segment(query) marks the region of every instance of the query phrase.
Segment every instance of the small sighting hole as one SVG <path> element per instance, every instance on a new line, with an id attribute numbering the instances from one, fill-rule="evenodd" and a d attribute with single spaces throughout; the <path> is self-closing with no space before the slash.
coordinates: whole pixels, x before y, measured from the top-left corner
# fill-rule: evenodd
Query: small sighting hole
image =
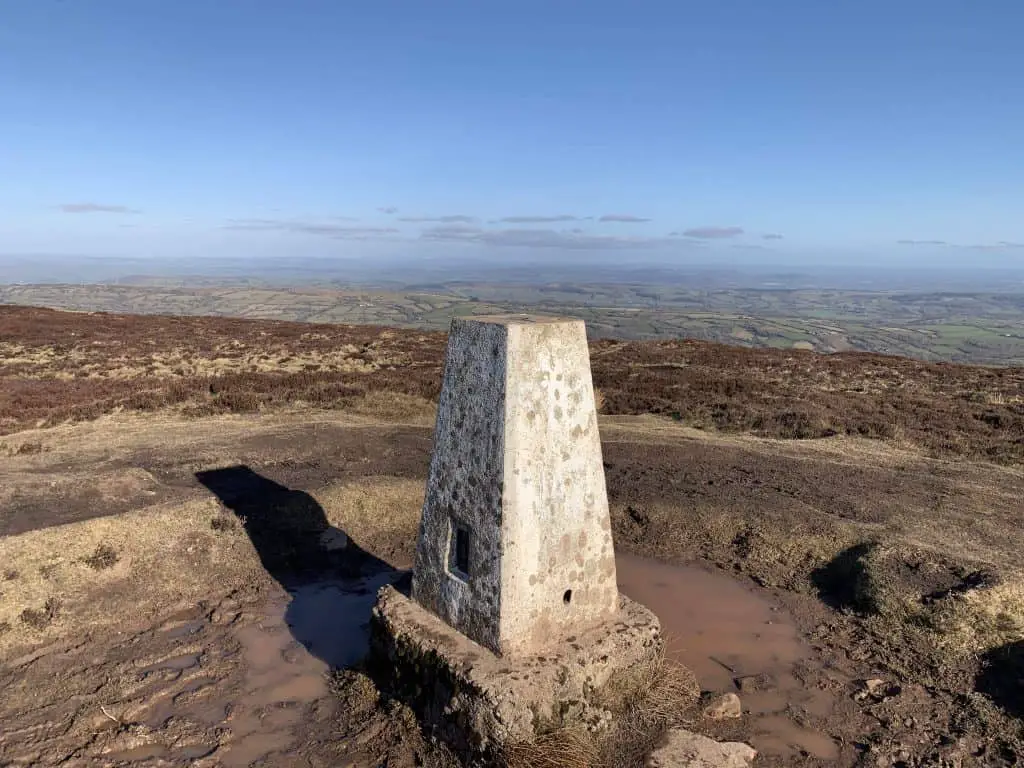
<path id="1" fill-rule="evenodd" d="M 571 602 L 572 596 L 572 589 L 565 591 L 563 595 L 563 603 L 567 605 Z"/>
<path id="2" fill-rule="evenodd" d="M 459 526 L 456 530 L 455 557 L 455 567 L 464 574 L 469 574 L 469 531 Z"/>

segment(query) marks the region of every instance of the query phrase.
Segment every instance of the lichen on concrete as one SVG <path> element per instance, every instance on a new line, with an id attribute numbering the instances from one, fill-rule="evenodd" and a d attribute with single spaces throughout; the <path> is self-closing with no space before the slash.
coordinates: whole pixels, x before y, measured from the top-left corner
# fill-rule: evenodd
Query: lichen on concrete
<path id="1" fill-rule="evenodd" d="M 494 317 L 455 318 L 451 326 L 435 434 L 435 441 L 419 535 L 413 581 L 414 599 L 454 628 L 500 655 L 530 654 L 590 625 L 613 618 L 618 608 L 615 564 L 585 329 L 582 321 L 514 315 Z M 468 548 L 467 571 L 452 567 L 460 535 Z"/>

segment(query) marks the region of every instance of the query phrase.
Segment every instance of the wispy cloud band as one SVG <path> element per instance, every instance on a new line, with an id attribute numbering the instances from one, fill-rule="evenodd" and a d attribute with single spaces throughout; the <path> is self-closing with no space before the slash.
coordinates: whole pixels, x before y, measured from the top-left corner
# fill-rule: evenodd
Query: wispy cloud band
<path id="1" fill-rule="evenodd" d="M 400 217 L 397 221 L 409 223 L 431 223 L 454 224 L 460 223 L 467 224 L 471 224 L 478 221 L 477 217 L 463 214 L 457 214 L 453 215 L 448 215 L 432 217 Z"/>
<path id="2" fill-rule="evenodd" d="M 671 233 L 675 236 L 706 240 L 719 239 L 726 239 L 742 235 L 745 231 L 740 227 L 703 226 L 691 228 L 684 230 L 680 233 Z"/>
<path id="3" fill-rule="evenodd" d="M 80 203 L 66 203 L 58 205 L 58 209 L 65 213 L 107 213 L 130 214 L 136 214 L 140 212 L 127 206 L 86 202 Z"/>
<path id="4" fill-rule="evenodd" d="M 397 234 L 400 230 L 390 227 L 378 227 L 352 226 L 296 220 L 252 219 L 234 219 L 224 225 L 224 229 L 243 231 L 273 231 L 322 236 L 340 239 L 360 239 Z"/>
<path id="5" fill-rule="evenodd" d="M 651 221 L 651 219 L 628 214 L 604 214 L 597 219 L 601 222 L 610 223 L 643 223 Z"/>
<path id="6" fill-rule="evenodd" d="M 473 243 L 492 246 L 531 248 L 592 249 L 621 249 L 654 247 L 672 242 L 664 238 L 642 237 L 628 237 L 588 234 L 576 229 L 565 231 L 546 229 L 500 229 L 492 230 L 466 226 L 443 226 L 424 230 L 421 234 L 422 239 L 431 241 Z"/>

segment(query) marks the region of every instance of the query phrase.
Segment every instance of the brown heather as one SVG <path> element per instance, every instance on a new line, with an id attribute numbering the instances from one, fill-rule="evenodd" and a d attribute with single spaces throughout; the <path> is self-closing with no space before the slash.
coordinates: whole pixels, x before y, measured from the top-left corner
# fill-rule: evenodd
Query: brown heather
<path id="1" fill-rule="evenodd" d="M 286 406 L 362 410 L 385 416 L 390 402 L 396 402 L 393 420 L 405 419 L 412 403 L 437 400 L 445 334 L 366 326 L 324 325 L 211 317 L 173 317 L 64 312 L 38 308 L 2 306 L 0 316 L 0 435 L 32 427 L 94 418 L 117 411 L 149 411 L 172 408 L 189 415 L 262 411 Z M 789 439 L 807 439 L 847 434 L 916 446 L 935 456 L 961 456 L 1014 464 L 1024 459 L 1024 369 L 933 363 L 866 353 L 819 354 L 796 350 L 751 349 L 691 340 L 628 342 L 597 340 L 591 347 L 594 379 L 607 415 L 655 414 L 706 430 Z"/>

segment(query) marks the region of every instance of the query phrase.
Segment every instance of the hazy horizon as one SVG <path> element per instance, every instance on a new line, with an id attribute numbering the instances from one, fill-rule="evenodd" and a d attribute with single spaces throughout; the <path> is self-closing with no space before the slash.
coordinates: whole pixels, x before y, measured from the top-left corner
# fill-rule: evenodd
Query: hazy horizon
<path id="1" fill-rule="evenodd" d="M 123 283 L 210 281 L 224 283 L 259 283 L 294 286 L 326 284 L 409 287 L 425 283 L 522 283 L 541 284 L 555 282 L 605 283 L 624 282 L 673 285 L 690 284 L 707 288 L 798 288 L 802 287 L 888 291 L 991 291 L 1024 293 L 1024 267 L 966 265 L 923 268 L 898 264 L 868 265 L 813 263 L 701 263 L 667 264 L 652 260 L 595 259 L 584 253 L 572 258 L 513 261 L 454 258 L 435 260 L 418 257 L 373 261 L 287 257 L 239 258 L 224 257 L 163 259 L 75 256 L 50 254 L 0 255 L 0 284 Z"/>

